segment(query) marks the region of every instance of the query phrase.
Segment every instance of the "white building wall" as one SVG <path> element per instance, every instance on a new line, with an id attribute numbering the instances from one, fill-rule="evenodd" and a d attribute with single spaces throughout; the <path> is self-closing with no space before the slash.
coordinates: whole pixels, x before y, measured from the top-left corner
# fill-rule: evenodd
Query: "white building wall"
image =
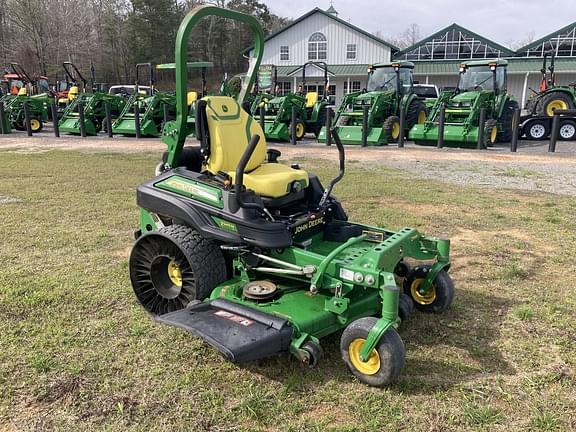
<path id="1" fill-rule="evenodd" d="M 308 61 L 308 40 L 313 33 L 320 32 L 327 37 L 327 60 L 321 60 L 329 64 L 366 64 L 391 61 L 391 52 L 390 48 L 320 13 L 316 13 L 266 42 L 262 64 L 287 65 L 302 65 Z M 346 60 L 347 44 L 356 44 L 356 60 Z M 289 61 L 280 60 L 280 46 L 289 46 Z"/>

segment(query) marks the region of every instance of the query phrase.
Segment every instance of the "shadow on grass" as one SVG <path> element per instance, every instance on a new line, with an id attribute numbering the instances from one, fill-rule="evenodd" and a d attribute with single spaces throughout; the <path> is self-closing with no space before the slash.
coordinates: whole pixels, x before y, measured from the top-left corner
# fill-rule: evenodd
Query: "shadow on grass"
<path id="1" fill-rule="evenodd" d="M 405 343 L 407 355 L 406 364 L 398 383 L 390 387 L 404 393 L 417 394 L 426 394 L 456 386 L 490 374 L 507 375 L 515 374 L 515 370 L 504 358 L 497 346 L 503 320 L 513 303 L 508 299 L 466 291 L 457 291 L 455 302 L 449 310 L 440 315 L 426 314 L 415 311 L 408 322 L 398 330 Z M 285 356 L 242 365 L 245 369 L 281 383 L 289 390 L 301 390 L 333 382 L 340 383 L 348 383 L 354 380 L 341 359 L 339 346 L 341 333 L 336 333 L 321 340 L 324 356 L 319 365 L 313 369 L 300 365 L 293 357 Z"/>

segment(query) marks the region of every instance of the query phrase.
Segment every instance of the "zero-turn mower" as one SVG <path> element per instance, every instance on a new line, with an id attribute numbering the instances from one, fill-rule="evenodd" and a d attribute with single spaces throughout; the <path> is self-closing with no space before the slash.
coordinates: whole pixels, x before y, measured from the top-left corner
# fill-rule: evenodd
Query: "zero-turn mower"
<path id="1" fill-rule="evenodd" d="M 462 146 L 476 146 L 478 141 L 481 109 L 485 109 L 486 117 L 484 128 L 484 148 L 498 142 L 510 142 L 515 125 L 513 123 L 514 111 L 519 105 L 507 92 L 507 67 L 509 63 L 505 60 L 497 59 L 493 60 L 479 60 L 463 62 L 460 66 L 459 81 L 456 89 L 442 92 L 429 114 L 424 124 L 413 125 L 409 137 L 418 144 L 427 145 L 436 145 L 438 140 L 439 126 L 441 108 L 445 105 L 444 139 L 445 145 Z"/>
<path id="2" fill-rule="evenodd" d="M 369 75 L 367 89 L 345 95 L 335 115 L 332 125 L 342 142 L 346 144 L 362 144 L 364 121 L 367 125 L 366 138 L 367 145 L 383 145 L 397 142 L 401 133 L 407 134 L 411 127 L 415 124 L 420 124 L 425 121 L 427 113 L 425 104 L 413 91 L 413 74 L 414 64 L 406 61 L 399 61 L 390 63 L 370 65 L 368 71 Z M 317 137 L 320 142 L 325 142 L 328 132 L 324 126 Z M 400 130 L 400 106 L 404 106 L 404 131 Z M 368 106 L 368 118 L 364 119 L 364 110 Z"/>
<path id="3" fill-rule="evenodd" d="M 256 18 L 235 11 L 200 5 L 186 16 L 178 31 L 176 45 L 177 119 L 165 127 L 163 138 L 169 149 L 158 176 L 140 185 L 137 190 L 137 201 L 140 208 L 140 225 L 129 261 L 131 282 L 138 301 L 157 321 L 184 329 L 202 338 L 234 362 L 243 362 L 289 353 L 305 364 L 315 366 L 322 356 L 321 338 L 341 330 L 341 356 L 348 367 L 362 382 L 375 386 L 386 386 L 398 377 L 405 363 L 405 348 L 397 330 L 399 323 L 408 316 L 413 306 L 425 312 L 442 312 L 452 303 L 454 288 L 450 276 L 449 241 L 425 236 L 412 227 L 396 231 L 350 222 L 341 204 L 332 194 L 333 187 L 343 178 L 345 166 L 344 149 L 338 135 L 333 135 L 339 154 L 340 173 L 324 188 L 317 177 L 295 165 L 288 166 L 278 162 L 280 151 L 267 148 L 260 124 L 241 108 L 247 88 L 251 88 L 263 53 L 264 34 Z M 223 96 L 207 96 L 198 101 L 195 114 L 199 146 L 184 147 L 187 136 L 187 87 L 186 48 L 193 29 L 206 16 L 217 16 L 247 23 L 255 34 L 255 57 L 238 100 Z M 405 259 L 426 262 L 410 268 Z M 396 277 L 403 277 L 403 286 L 397 286 Z"/>

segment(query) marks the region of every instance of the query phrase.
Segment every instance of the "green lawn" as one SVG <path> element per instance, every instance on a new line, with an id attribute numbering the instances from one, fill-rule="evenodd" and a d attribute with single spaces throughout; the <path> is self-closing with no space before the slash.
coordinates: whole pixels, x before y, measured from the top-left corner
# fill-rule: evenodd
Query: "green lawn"
<path id="1" fill-rule="evenodd" d="M 326 356 L 317 369 L 307 369 L 288 356 L 239 366 L 226 362 L 215 350 L 183 331 L 153 323 L 135 300 L 128 277 L 127 260 L 137 222 L 134 186 L 152 175 L 158 155 L 118 155 L 52 151 L 38 154 L 0 152 L 0 430 L 164 430 L 217 431 L 239 430 L 348 431 L 396 430 L 417 431 L 483 430 L 490 431 L 564 431 L 576 429 L 576 294 L 576 199 L 544 194 L 470 188 L 414 179 L 399 170 L 365 169 L 358 163 L 349 163 L 347 176 L 336 190 L 353 220 L 392 227 L 414 226 L 428 234 L 453 238 L 453 276 L 457 289 L 455 303 L 445 315 L 415 314 L 399 331 L 407 348 L 407 365 L 398 383 L 386 389 L 369 388 L 351 377 L 340 358 L 338 334 L 323 341 Z M 327 180 L 336 173 L 336 164 L 311 159 L 298 162 Z"/>

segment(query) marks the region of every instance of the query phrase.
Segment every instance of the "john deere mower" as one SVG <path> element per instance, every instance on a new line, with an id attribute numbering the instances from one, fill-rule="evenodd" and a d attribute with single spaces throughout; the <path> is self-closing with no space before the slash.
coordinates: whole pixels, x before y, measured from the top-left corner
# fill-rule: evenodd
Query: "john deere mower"
<path id="1" fill-rule="evenodd" d="M 302 82 L 299 87 L 298 93 L 290 93 L 278 96 L 278 89 L 274 87 L 274 94 L 271 98 L 263 93 L 252 106 L 254 117 L 259 118 L 261 105 L 265 107 L 264 132 L 267 139 L 286 141 L 290 141 L 291 136 L 292 108 L 296 107 L 297 118 L 296 125 L 296 139 L 300 140 L 308 133 L 313 133 L 317 138 L 325 121 L 325 109 L 328 104 L 327 94 L 328 86 L 328 69 L 326 63 L 311 61 L 302 66 Z M 324 72 L 324 97 L 320 98 L 318 92 L 306 92 L 306 69 L 310 64 L 321 68 Z"/>
<path id="2" fill-rule="evenodd" d="M 346 144 L 362 144 L 362 139 L 364 119 L 364 108 L 368 106 L 367 133 L 367 145 L 384 145 L 397 142 L 401 133 L 406 134 L 414 124 L 422 124 L 426 118 L 426 107 L 424 103 L 413 91 L 413 74 L 414 64 L 406 61 L 372 65 L 368 69 L 369 75 L 367 89 L 349 94 L 344 97 L 336 114 L 332 124 L 341 141 Z M 405 131 L 400 130 L 400 105 L 404 106 L 405 118 Z M 325 142 L 328 131 L 324 127 L 321 131 L 318 138 L 319 142 Z"/>
<path id="3" fill-rule="evenodd" d="M 512 136 L 514 111 L 519 105 L 507 92 L 507 68 L 508 62 L 504 60 L 478 60 L 465 62 L 460 65 L 460 72 L 458 84 L 455 90 L 442 92 L 424 124 L 417 124 L 410 130 L 410 138 L 418 144 L 427 145 L 433 145 L 437 144 L 441 106 L 445 106 L 445 122 L 444 139 L 446 145 L 463 146 L 476 146 L 478 141 L 481 108 L 486 110 L 486 120 L 483 133 L 485 147 L 498 142 L 509 142 Z"/>
<path id="4" fill-rule="evenodd" d="M 199 336 L 234 362 L 244 362 L 289 353 L 305 364 L 315 366 L 322 356 L 321 338 L 342 330 L 341 353 L 344 362 L 361 381 L 374 386 L 386 386 L 398 377 L 405 363 L 405 347 L 396 329 L 401 319 L 407 316 L 413 305 L 425 312 L 441 312 L 450 305 L 455 291 L 449 275 L 449 241 L 424 236 L 412 227 L 396 231 L 350 222 L 341 204 L 332 194 L 333 187 L 343 178 L 345 166 L 344 149 L 338 135 L 333 133 L 340 159 L 340 172 L 325 189 L 316 176 L 296 166 L 277 162 L 281 152 L 267 148 L 263 131 L 258 123 L 241 108 L 247 88 L 251 88 L 264 50 L 264 34 L 256 18 L 235 11 L 200 5 L 186 16 L 177 33 L 176 50 L 177 119 L 163 139 L 169 148 L 160 175 L 138 186 L 137 201 L 140 208 L 140 224 L 129 262 L 131 282 L 138 301 L 159 322 L 175 326 Z M 198 146 L 185 147 L 188 117 L 186 51 L 192 31 L 201 19 L 208 16 L 217 16 L 247 23 L 256 36 L 255 57 L 238 100 L 223 96 L 206 96 L 197 103 L 196 116 Z M 404 258 L 427 261 L 410 269 Z M 397 286 L 396 276 L 403 276 L 403 286 Z"/>
<path id="5" fill-rule="evenodd" d="M 77 85 L 71 87 L 68 93 L 68 97 L 69 101 L 65 108 L 59 121 L 59 128 L 61 132 L 78 135 L 82 133 L 81 132 L 79 105 L 83 106 L 85 131 L 87 135 L 95 135 L 102 130 L 103 123 L 106 115 L 105 106 L 107 102 L 109 104 L 112 116 L 117 117 L 121 112 L 126 102 L 121 96 L 111 95 L 101 91 L 95 91 L 94 82 L 94 72 L 92 76 L 90 88 L 87 87 L 88 83 L 74 64 L 70 62 L 63 62 L 64 69 L 71 80 L 78 84 L 82 83 L 81 88 Z"/>

